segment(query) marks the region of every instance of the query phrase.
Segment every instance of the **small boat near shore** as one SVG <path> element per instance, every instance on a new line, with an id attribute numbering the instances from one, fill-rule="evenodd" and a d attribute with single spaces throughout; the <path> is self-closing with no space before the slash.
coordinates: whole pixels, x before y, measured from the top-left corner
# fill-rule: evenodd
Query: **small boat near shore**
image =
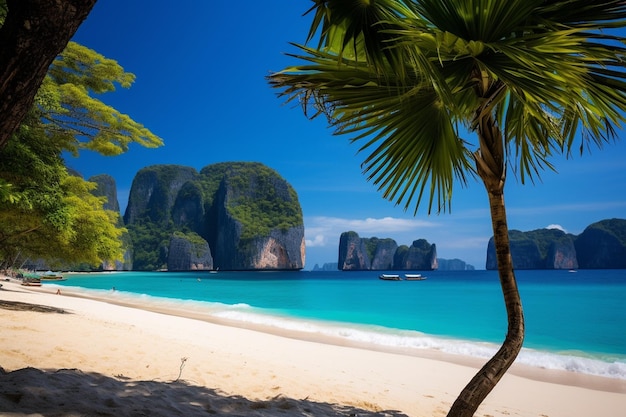
<path id="1" fill-rule="evenodd" d="M 67 279 L 62 276 L 62 275 L 50 271 L 47 272 L 42 274 L 38 277 L 41 281 L 64 281 Z"/>
<path id="2" fill-rule="evenodd" d="M 379 277 L 379 279 L 384 280 L 397 281 L 401 280 L 400 276 L 397 274 L 381 274 Z"/>
<path id="3" fill-rule="evenodd" d="M 42 286 L 41 279 L 37 278 L 25 278 L 21 284 L 23 286 L 35 286 L 39 287 Z"/>
<path id="4" fill-rule="evenodd" d="M 43 276 L 39 279 L 42 281 L 63 281 L 68 280 L 62 276 Z"/>
<path id="5" fill-rule="evenodd" d="M 424 280 L 428 277 L 423 276 L 420 274 L 405 274 L 405 280 L 412 281 L 417 281 Z"/>

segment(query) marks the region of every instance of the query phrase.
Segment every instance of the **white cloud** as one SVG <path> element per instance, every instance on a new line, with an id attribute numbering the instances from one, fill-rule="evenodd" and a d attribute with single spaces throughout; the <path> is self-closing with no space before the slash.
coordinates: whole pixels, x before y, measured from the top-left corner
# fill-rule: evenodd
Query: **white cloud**
<path id="1" fill-rule="evenodd" d="M 431 228 L 439 226 L 437 223 L 414 219 L 406 219 L 389 217 L 377 218 L 353 219 L 320 216 L 305 218 L 305 237 L 307 247 L 321 247 L 329 245 L 336 246 L 341 233 L 349 231 L 354 231 L 365 237 L 370 237 L 379 234 L 386 238 L 399 233 L 409 233 L 426 228 Z"/>
<path id="2" fill-rule="evenodd" d="M 326 230 L 333 230 L 342 229 L 342 231 L 353 231 L 360 233 L 404 232 L 420 228 L 437 226 L 437 223 L 414 219 L 407 219 L 388 217 L 380 218 L 350 219 L 331 217 L 316 216 L 311 218 L 305 219 L 305 224 L 308 219 L 308 224 L 307 229 Z"/>
<path id="3" fill-rule="evenodd" d="M 551 224 L 547 226 L 546 225 L 546 229 L 557 229 L 562 231 L 566 233 L 567 233 L 567 230 L 565 228 L 558 224 Z"/>
<path id="4" fill-rule="evenodd" d="M 326 237 L 322 234 L 316 234 L 312 240 L 308 239 L 305 239 L 306 246 L 309 247 L 320 247 L 325 246 L 327 241 Z"/>

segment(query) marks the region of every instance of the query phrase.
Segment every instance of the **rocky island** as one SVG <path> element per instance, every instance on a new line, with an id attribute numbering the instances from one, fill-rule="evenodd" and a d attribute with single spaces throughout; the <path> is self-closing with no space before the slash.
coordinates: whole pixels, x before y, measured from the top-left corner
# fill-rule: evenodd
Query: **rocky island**
<path id="1" fill-rule="evenodd" d="M 129 236 L 128 260 L 121 269 L 134 270 L 166 270 L 175 271 L 198 270 L 298 270 L 304 267 L 304 227 L 301 207 L 295 190 L 276 172 L 263 164 L 248 162 L 226 162 L 206 166 L 198 173 L 194 168 L 176 165 L 155 165 L 141 169 L 134 178 L 123 220 Z M 112 193 L 115 188 L 100 177 L 100 182 L 108 185 L 104 188 Z M 110 200 L 117 197 L 109 194 Z"/>
<path id="2" fill-rule="evenodd" d="M 515 269 L 621 269 L 626 268 L 626 219 L 607 219 L 589 225 L 579 236 L 569 234 L 557 229 L 541 229 L 524 232 L 517 230 L 510 230 L 509 235 L 511 246 L 511 252 Z M 486 269 L 497 269 L 493 236 L 488 243 L 486 265 Z"/>
<path id="3" fill-rule="evenodd" d="M 395 240 L 389 238 L 381 239 L 375 237 L 369 238 L 362 238 L 354 231 L 341 233 L 339 245 L 338 269 L 346 271 L 351 270 L 432 270 L 438 268 L 436 245 L 428 243 L 425 239 L 415 240 L 410 247 L 405 245 L 398 246 Z"/>

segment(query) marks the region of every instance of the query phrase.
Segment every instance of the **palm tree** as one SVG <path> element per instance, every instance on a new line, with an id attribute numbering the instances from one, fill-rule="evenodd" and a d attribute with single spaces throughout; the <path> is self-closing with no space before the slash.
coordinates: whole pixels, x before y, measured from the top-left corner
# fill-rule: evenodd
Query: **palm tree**
<path id="1" fill-rule="evenodd" d="M 295 45 L 299 52 L 291 55 L 301 63 L 269 76 L 269 81 L 287 101 L 298 100 L 308 118 L 325 115 L 338 134 L 352 134 L 352 141 L 362 143 L 360 150 L 369 152 L 362 165 L 368 179 L 377 184 L 384 197 L 407 209 L 415 203 L 415 213 L 424 196 L 430 214 L 435 204 L 438 212 L 449 210 L 454 183 L 467 184 L 468 178 L 477 177 L 484 183 L 489 199 L 499 276 L 508 318 L 508 331 L 501 347 L 466 386 L 452 406 L 448 416 L 471 416 L 512 364 L 522 347 L 524 336 L 523 311 L 511 259 L 504 194 L 507 166 L 512 167 L 522 182 L 535 180 L 543 168 L 553 169 L 548 158 L 556 153 L 569 153 L 579 143 L 582 150 L 591 144 L 600 146 L 614 138 L 626 107 L 625 41 L 614 32 L 626 25 L 626 1 L 578 0 L 313 0 L 313 19 L 307 42 L 317 38 L 318 46 Z"/>

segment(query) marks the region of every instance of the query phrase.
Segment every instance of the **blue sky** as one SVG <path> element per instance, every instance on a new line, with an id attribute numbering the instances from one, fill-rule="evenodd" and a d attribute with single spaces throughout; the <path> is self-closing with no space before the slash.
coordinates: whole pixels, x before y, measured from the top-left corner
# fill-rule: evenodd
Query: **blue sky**
<path id="1" fill-rule="evenodd" d="M 471 179 L 467 187 L 455 187 L 451 213 L 428 215 L 426 205 L 416 215 L 385 200 L 361 172 L 360 165 L 366 154 L 357 154 L 358 145 L 350 144 L 347 136 L 334 136 L 322 117 L 311 122 L 303 116 L 301 109 L 284 103 L 268 85 L 264 77 L 295 62 L 284 54 L 295 51 L 288 42 L 304 43 L 311 17 L 301 15 L 311 6 L 308 0 L 286 0 L 258 2 L 200 1 L 150 1 L 100 0 L 73 39 L 118 62 L 137 77 L 131 89 L 120 89 L 101 98 L 163 138 L 165 145 L 157 150 L 134 146 L 123 156 L 105 157 L 85 151 L 77 158 L 67 157 L 67 163 L 86 177 L 106 173 L 116 179 L 120 205 L 125 208 L 133 177 L 143 167 L 156 164 L 178 164 L 200 169 L 209 164 L 227 161 L 258 161 L 274 169 L 290 183 L 298 193 L 305 220 L 306 269 L 327 262 L 337 262 L 339 235 L 345 231 L 355 230 L 361 237 L 394 238 L 398 244 L 410 245 L 413 240 L 423 238 L 437 245 L 438 257 L 458 258 L 484 270 L 487 242 L 492 234 L 486 193 L 481 183 Z M 510 228 L 524 231 L 557 226 L 577 235 L 590 223 L 609 218 L 626 218 L 626 141 L 626 132 L 619 131 L 620 141 L 582 155 L 552 160 L 559 173 L 544 172 L 540 182 L 522 185 L 510 170 L 505 196 Z"/>

